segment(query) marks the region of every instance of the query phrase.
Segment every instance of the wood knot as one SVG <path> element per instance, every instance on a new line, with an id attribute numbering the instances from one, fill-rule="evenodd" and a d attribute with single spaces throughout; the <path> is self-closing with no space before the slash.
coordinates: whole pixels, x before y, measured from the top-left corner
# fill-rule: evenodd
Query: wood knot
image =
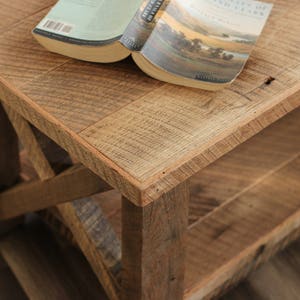
<path id="1" fill-rule="evenodd" d="M 264 84 L 265 82 L 266 85 L 270 85 L 275 79 L 274 77 L 270 76 L 265 80 Z"/>

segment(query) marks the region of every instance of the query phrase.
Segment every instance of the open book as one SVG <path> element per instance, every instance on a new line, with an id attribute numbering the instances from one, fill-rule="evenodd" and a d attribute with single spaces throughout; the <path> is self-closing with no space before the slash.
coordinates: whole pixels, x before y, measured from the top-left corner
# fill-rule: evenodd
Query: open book
<path id="1" fill-rule="evenodd" d="M 82 60 L 105 63 L 119 61 L 132 54 L 133 59 L 144 72 L 157 79 L 175 84 L 212 90 L 220 89 L 230 84 L 241 72 L 257 40 L 272 9 L 272 4 L 249 0 L 110 0 L 59 0 L 44 19 L 39 23 L 33 31 L 34 36 L 48 50 Z"/>

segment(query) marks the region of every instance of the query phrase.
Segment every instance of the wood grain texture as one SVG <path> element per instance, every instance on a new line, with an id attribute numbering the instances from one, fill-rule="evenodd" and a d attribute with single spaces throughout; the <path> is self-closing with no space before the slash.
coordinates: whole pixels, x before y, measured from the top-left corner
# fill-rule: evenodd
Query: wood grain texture
<path id="1" fill-rule="evenodd" d="M 57 207 L 65 223 L 73 234 L 74 238 L 86 257 L 105 290 L 110 299 L 118 299 L 119 297 L 120 272 L 121 264 L 120 266 L 121 256 L 120 243 L 109 223 L 106 219 L 99 206 L 91 199 L 82 199 L 71 202 L 73 203 L 62 204 Z"/>
<path id="2" fill-rule="evenodd" d="M 271 260 L 263 265 L 256 271 L 251 274 L 246 280 L 242 282 L 235 288 L 221 298 L 221 300 L 280 300 L 284 299 L 293 300 L 298 300 L 299 291 L 300 249 L 300 241 L 298 240 L 283 251 L 278 254 Z M 15 277 L 4 263 L 2 263 L 0 258 L 0 296 L 1 300 L 26 300 L 28 299 L 20 287 Z M 71 266 L 76 268 L 71 270 L 81 277 L 82 282 L 86 282 L 91 286 L 98 284 L 88 276 L 86 271 L 82 272 L 83 268 L 82 263 L 87 269 L 87 264 L 84 264 L 84 260 L 79 260 L 77 251 L 65 245 L 66 250 L 60 253 L 65 262 L 71 267 Z M 97 300 L 107 300 L 108 298 L 100 292 L 97 296 Z"/>
<path id="3" fill-rule="evenodd" d="M 26 227 L 15 231 L 0 240 L 0 252 L 18 280 L 26 293 L 29 299 L 38 300 L 47 300 L 60 299 L 64 300 L 71 299 L 98 299 L 103 295 L 103 291 L 89 267 L 82 257 L 70 249 L 60 249 L 52 236 L 43 226 L 40 222 L 26 225 Z"/>
<path id="4" fill-rule="evenodd" d="M 189 222 L 191 225 L 202 217 L 209 213 L 219 206 L 236 198 L 240 194 L 244 192 L 274 172 L 300 151 L 300 137 L 299 133 L 300 123 L 300 109 L 297 109 L 290 113 L 241 145 L 195 175 L 191 179 L 191 196 Z"/>
<path id="5" fill-rule="evenodd" d="M 115 190 L 112 190 L 105 193 L 97 194 L 92 197 L 97 203 L 101 208 L 103 212 L 114 229 L 114 230 L 119 238 L 121 239 L 122 228 L 121 224 L 122 208 L 122 196 L 119 192 Z"/>
<path id="6" fill-rule="evenodd" d="M 299 133 L 300 123 L 300 109 L 296 109 L 258 134 L 239 146 L 196 174 L 190 179 L 191 195 L 191 199 L 189 205 L 189 225 L 192 226 L 196 222 L 220 206 L 235 199 L 240 195 L 273 173 L 286 163 L 295 155 L 300 151 L 300 137 Z M 103 194 L 99 194 L 94 197 L 101 207 L 117 233 L 121 238 L 121 195 L 116 191 L 110 191 Z"/>
<path id="7" fill-rule="evenodd" d="M 263 207 L 258 209 L 260 216 L 252 216 L 256 207 L 251 208 L 252 200 L 247 204 L 250 208 L 243 204 L 236 203 L 236 198 L 243 195 L 255 185 L 259 185 L 265 178 L 270 176 L 290 160 L 290 157 L 300 151 L 299 145 L 299 123 L 298 112 L 295 112 L 262 132 L 260 136 L 254 138 L 245 145 L 248 150 L 243 150 L 244 144 L 234 151 L 204 170 L 193 180 L 194 188 L 189 217 L 191 225 L 202 216 L 210 212 L 212 217 L 206 217 L 211 221 L 203 223 L 201 232 L 204 236 L 206 231 L 212 231 L 219 222 L 227 224 L 226 216 L 233 215 L 234 220 L 241 220 L 232 222 L 234 227 L 224 225 L 224 229 L 217 230 L 210 243 L 205 239 L 201 248 L 198 233 L 195 233 L 192 240 L 199 248 L 193 250 L 189 267 L 197 270 L 202 270 L 204 265 L 208 269 L 214 265 L 213 261 L 219 257 L 224 258 L 226 253 L 230 253 L 229 248 L 234 249 L 236 243 L 241 247 L 246 243 L 244 237 L 251 235 L 248 241 L 255 235 L 259 237 L 262 233 L 255 224 L 262 224 L 261 219 L 264 213 L 272 216 L 274 210 L 283 212 L 283 208 L 278 208 L 278 198 L 284 203 L 289 203 L 289 199 L 285 200 L 291 193 L 296 201 L 299 194 L 299 186 L 297 191 L 291 191 L 299 178 L 299 174 L 294 176 L 287 174 L 282 175 L 283 180 L 287 181 L 286 185 L 280 188 L 281 194 L 276 188 L 269 197 L 275 197 L 274 203 L 268 204 L 267 208 Z M 270 250 L 267 250 L 261 259 L 264 261 L 299 235 L 297 228 L 299 214 L 295 213 L 291 221 L 284 222 L 284 218 L 278 221 L 278 226 L 274 234 L 278 235 L 271 243 Z M 251 269 L 261 262 L 257 253 L 264 248 L 264 242 L 252 250 L 253 256 L 246 258 L 241 254 L 241 260 L 245 259 L 238 268 L 233 271 L 232 278 L 221 287 L 221 293 L 223 293 L 240 279 L 245 277 Z M 103 206 L 112 222 L 117 233 L 121 231 L 120 212 L 118 208 L 118 194 L 110 192 L 105 196 L 110 197 L 108 202 L 103 195 L 97 197 L 99 204 Z M 266 202 L 263 190 L 272 191 L 272 185 L 277 186 L 276 182 L 267 186 L 263 185 L 253 198 L 257 198 L 257 201 Z M 216 209 L 220 204 L 233 201 L 233 206 L 224 205 L 224 215 L 219 213 L 214 217 L 214 210 L 221 212 L 223 208 Z M 200 254 L 209 243 L 214 250 L 212 254 L 205 250 L 202 257 Z M 267 216 L 264 227 L 272 230 L 272 223 Z M 218 278 L 219 264 L 216 268 L 211 280 Z M 203 207 L 206 202 L 209 208 L 205 211 L 198 209 Z M 195 280 L 199 279 L 193 272 L 190 276 Z M 202 185 L 201 193 L 195 193 L 200 190 L 198 185 Z M 240 254 L 238 249 L 232 256 Z M 292 207 L 290 213 L 298 210 Z M 203 271 L 203 277 L 210 276 Z M 251 228 L 255 228 L 255 232 L 251 233 Z M 241 167 L 246 171 L 242 174 Z M 111 208 L 109 201 L 114 203 Z M 295 178 L 290 182 L 289 177 Z M 202 260 L 196 265 L 198 259 Z M 259 153 L 259 149 L 265 153 Z M 255 155 L 248 157 L 251 153 Z M 207 198 L 209 194 L 212 198 Z M 264 158 L 265 162 L 260 159 Z"/>
<path id="8" fill-rule="evenodd" d="M 137 205 L 143 206 L 157 199 L 164 193 L 168 191 L 284 115 L 299 106 L 300 72 L 300 40 L 299 35 L 291 33 L 290 28 L 297 32 L 300 27 L 299 9 L 300 5 L 297 0 L 290 1 L 276 0 L 271 17 L 244 71 L 237 81 L 228 89 L 214 93 L 174 86 L 160 83 L 142 74 L 130 60 L 111 65 L 98 65 L 67 60 L 60 56 L 49 54 L 37 45 L 28 34 L 34 22 L 41 17 L 37 13 L 14 28 L 2 33 L 0 40 L 10 45 L 1 48 L 2 52 L 0 94 L 3 100 L 82 162 Z M 23 50 L 15 45 L 18 39 L 23 37 L 27 58 L 23 65 L 14 59 L 7 60 L 5 56 L 12 57 L 14 48 L 20 49 L 15 53 L 20 56 Z M 276 79 L 270 84 L 264 83 L 271 76 Z M 281 36 L 285 36 L 285 44 L 281 40 Z M 34 61 L 43 62 L 42 67 Z M 272 45 L 276 45 L 275 52 Z"/>
<path id="9" fill-rule="evenodd" d="M 35 102 L 73 131 L 77 133 L 97 122 L 98 120 L 110 115 L 142 97 L 152 92 L 153 89 L 163 86 L 163 83 L 147 77 L 134 65 L 132 60 L 129 58 L 125 60 L 117 63 L 100 65 L 79 61 L 72 60 L 39 77 L 39 81 L 34 81 L 34 89 L 30 90 L 30 94 L 37 96 Z M 68 106 L 68 110 L 61 109 Z"/>
<path id="10" fill-rule="evenodd" d="M 21 149 L 20 155 L 20 159 L 21 169 L 20 176 L 22 181 L 25 182 L 38 179 L 38 175 L 32 165 L 26 154 L 26 151 L 22 150 Z"/>
<path id="11" fill-rule="evenodd" d="M 164 195 L 160 200 L 142 208 L 136 206 L 126 199 L 122 200 L 122 265 L 123 269 L 122 284 L 122 299 L 142 299 L 147 300 L 166 299 L 183 299 L 185 263 L 185 239 L 187 227 L 189 192 L 189 188 L 187 183 L 183 183 L 169 193 Z"/>
<path id="12" fill-rule="evenodd" d="M 41 72 L 46 72 L 70 60 L 69 58 L 64 57 L 50 53 L 43 49 L 41 46 L 34 42 L 31 31 L 39 21 L 45 16 L 49 9 L 39 10 L 32 9 L 32 12 L 25 18 L 19 19 L 18 23 L 12 26 L 8 26 L 2 32 L 0 28 L 0 55 L 1 77 L 8 79 L 17 86 L 21 86 L 39 76 Z M 44 0 L 39 3 L 45 3 L 40 7 L 47 7 L 55 1 L 50 1 L 45 5 L 46 0 Z M 11 7 L 10 15 L 14 15 L 13 7 Z M 15 1 L 13 2 L 18 2 L 22 6 L 24 1 Z M 8 6 L 2 0 L 1 5 Z M 36 6 L 39 1 L 32 1 Z M 9 24 L 8 19 L 6 24 Z"/>
<path id="13" fill-rule="evenodd" d="M 186 286 L 186 298 L 191 299 L 208 299 L 225 291 L 233 284 L 246 276 L 249 272 L 290 242 L 299 237 L 300 213 L 300 186 L 299 182 L 300 170 L 300 154 L 276 172 L 234 200 L 222 206 L 203 218 L 190 229 L 188 234 Z"/>
<path id="14" fill-rule="evenodd" d="M 192 195 L 191 200 L 189 218 L 190 225 L 189 234 L 186 288 L 186 297 L 193 299 L 192 294 L 199 289 L 201 293 L 194 296 L 197 300 L 208 295 L 217 287 L 216 292 L 223 293 L 242 278 L 246 276 L 248 272 L 299 236 L 298 224 L 299 220 L 299 157 L 300 150 L 299 129 L 299 108 L 245 143 L 204 169 L 192 179 L 191 190 Z M 102 195 L 97 195 L 96 199 L 112 222 L 116 232 L 121 232 L 121 217 L 119 195 L 115 192 L 109 192 Z"/>
<path id="15" fill-rule="evenodd" d="M 79 164 L 72 167 L 52 178 L 43 181 L 37 180 L 35 181 L 22 183 L 0 193 L 0 220 L 10 219 L 31 212 L 33 212 L 63 203 L 90 196 L 96 193 L 110 189 L 111 188 L 97 176 L 85 167 Z"/>
<path id="16" fill-rule="evenodd" d="M 43 132 L 47 133 L 48 136 L 79 161 L 83 163 L 101 177 L 113 187 L 121 191 L 131 199 L 139 199 L 141 192 L 137 186 L 137 182 L 133 183 L 129 181 L 125 172 L 121 170 L 118 166 L 111 162 L 96 149 L 80 138 L 73 132 L 63 125 L 57 122 L 57 120 L 50 115 L 47 116 L 52 120 L 50 121 L 43 118 L 44 114 L 40 107 L 35 104 L 27 97 L 21 94 L 12 86 L 5 80 L 5 86 L 9 85 L 11 89 L 3 89 L 0 81 L 0 94 L 3 95 L 3 99 L 7 99 L 10 107 L 23 116 L 26 120 L 30 120 L 32 124 Z M 102 159 L 99 160 L 99 155 Z M 33 105 L 34 109 L 30 106 Z"/>

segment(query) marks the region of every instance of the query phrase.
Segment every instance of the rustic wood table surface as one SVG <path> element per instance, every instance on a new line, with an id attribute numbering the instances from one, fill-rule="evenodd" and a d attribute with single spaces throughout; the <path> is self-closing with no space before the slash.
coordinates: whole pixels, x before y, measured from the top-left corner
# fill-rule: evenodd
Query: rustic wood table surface
<path id="1" fill-rule="evenodd" d="M 69 230 L 70 239 L 79 246 L 111 299 L 207 299 L 219 295 L 300 234 L 300 136 L 300 110 L 295 110 L 300 104 L 300 0 L 275 0 L 272 15 L 244 71 L 230 88 L 217 92 L 210 92 L 171 85 L 151 79 L 137 69 L 131 59 L 108 65 L 87 63 L 50 53 L 42 48 L 31 36 L 31 30 L 55 2 L 50 0 L 0 0 L 0 97 L 2 104 L 0 111 L 0 218 L 3 222 L 1 231 L 6 232 L 20 220 L 16 218 L 28 212 L 49 208 L 44 214 L 47 219 L 54 218 Z M 10 256 L 9 240 L 0 243 L 0 251 L 11 268 L 17 272 L 18 267 Z M 27 293 L 40 293 L 24 277 L 20 282 Z M 95 198 L 85 198 L 107 190 L 115 189 L 107 202 L 103 193 Z M 18 150 L 18 138 L 24 146 L 20 156 Z M 122 202 L 115 196 L 116 190 L 122 195 Z"/>

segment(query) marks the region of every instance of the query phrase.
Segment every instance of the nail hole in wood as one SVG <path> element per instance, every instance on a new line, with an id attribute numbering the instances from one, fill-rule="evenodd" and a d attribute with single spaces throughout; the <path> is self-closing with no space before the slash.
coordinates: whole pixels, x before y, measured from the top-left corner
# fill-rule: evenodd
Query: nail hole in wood
<path id="1" fill-rule="evenodd" d="M 268 85 L 269 85 L 276 79 L 274 77 L 270 76 L 265 80 L 265 84 Z"/>

